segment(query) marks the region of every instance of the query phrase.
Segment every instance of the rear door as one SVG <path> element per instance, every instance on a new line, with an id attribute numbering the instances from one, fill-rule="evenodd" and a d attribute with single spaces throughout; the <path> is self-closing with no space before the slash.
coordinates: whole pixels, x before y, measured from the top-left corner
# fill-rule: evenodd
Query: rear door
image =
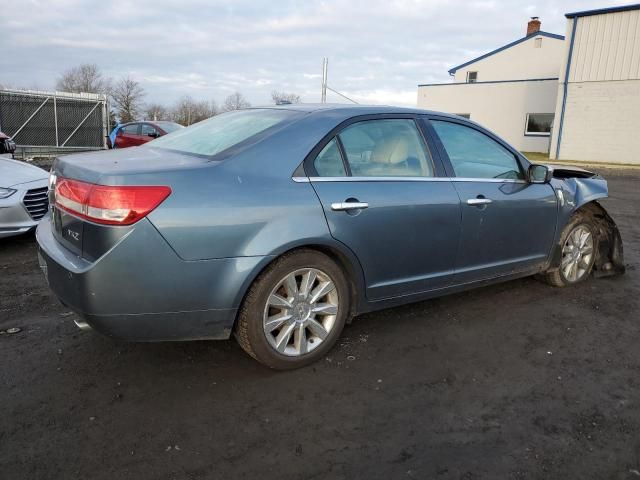
<path id="1" fill-rule="evenodd" d="M 548 184 L 533 184 L 526 181 L 525 166 L 513 150 L 496 137 L 472 123 L 439 117 L 431 117 L 429 124 L 433 130 L 447 170 L 460 197 L 462 212 L 462 235 L 456 262 L 456 285 L 510 274 L 535 269 L 544 264 L 550 254 L 555 234 L 557 211 L 557 200 L 553 188 Z"/>
<path id="2" fill-rule="evenodd" d="M 374 117 L 355 119 L 339 128 L 316 147 L 305 164 L 310 180 L 322 203 L 332 236 L 350 248 L 357 256 L 364 271 L 368 299 L 374 300 L 416 293 L 444 287 L 451 283 L 460 230 L 460 208 L 458 196 L 451 182 L 442 176 L 444 171 L 434 155 L 430 153 L 414 117 Z"/>
<path id="3" fill-rule="evenodd" d="M 143 143 L 141 135 L 141 124 L 137 123 L 134 123 L 123 126 L 119 131 L 116 138 L 116 144 L 117 148 L 125 148 L 139 145 Z"/>

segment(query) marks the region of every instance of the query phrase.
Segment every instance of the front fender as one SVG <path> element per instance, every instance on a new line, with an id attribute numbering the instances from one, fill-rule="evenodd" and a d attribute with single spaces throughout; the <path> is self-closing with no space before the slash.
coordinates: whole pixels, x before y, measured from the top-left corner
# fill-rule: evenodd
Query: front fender
<path id="1" fill-rule="evenodd" d="M 558 268 L 562 255 L 561 234 L 567 224 L 575 213 L 579 210 L 597 227 L 598 247 L 594 267 L 594 273 L 597 277 L 624 273 L 625 269 L 624 265 L 622 240 L 617 225 L 608 213 L 597 200 L 608 197 L 608 186 L 606 180 L 596 175 L 590 178 L 574 178 L 552 179 L 551 183 L 555 190 L 559 206 L 558 225 L 551 263 L 551 269 Z"/>

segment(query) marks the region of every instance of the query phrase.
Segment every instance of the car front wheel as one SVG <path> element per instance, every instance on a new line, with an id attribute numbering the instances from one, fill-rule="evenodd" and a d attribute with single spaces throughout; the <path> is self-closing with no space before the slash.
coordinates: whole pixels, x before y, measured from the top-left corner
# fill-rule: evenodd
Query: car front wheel
<path id="1" fill-rule="evenodd" d="M 597 249 L 596 226 L 581 214 L 577 213 L 563 230 L 561 237 L 561 258 L 559 267 L 547 273 L 546 278 L 547 282 L 553 286 L 562 287 L 578 283 L 587 279 L 593 267 Z"/>
<path id="2" fill-rule="evenodd" d="M 343 328 L 349 309 L 349 292 L 342 269 L 329 257 L 317 251 L 304 249 L 292 252 L 279 258 L 258 277 L 247 294 L 239 313 L 235 334 L 239 343 L 248 354 L 267 366 L 277 369 L 291 369 L 301 367 L 317 360 L 327 353 L 335 343 Z"/>

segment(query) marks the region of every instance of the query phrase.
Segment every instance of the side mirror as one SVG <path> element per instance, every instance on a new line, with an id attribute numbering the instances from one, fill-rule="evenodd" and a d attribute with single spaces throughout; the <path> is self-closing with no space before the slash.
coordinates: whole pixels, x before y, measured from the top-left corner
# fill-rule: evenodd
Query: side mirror
<path id="1" fill-rule="evenodd" d="M 533 164 L 529 166 L 528 173 L 528 179 L 529 183 L 549 183 L 553 176 L 553 170 L 549 167 L 544 165 L 538 164 Z"/>
<path id="2" fill-rule="evenodd" d="M 158 132 L 149 132 L 151 133 L 146 134 L 150 137 L 154 138 L 158 138 L 160 136 Z"/>

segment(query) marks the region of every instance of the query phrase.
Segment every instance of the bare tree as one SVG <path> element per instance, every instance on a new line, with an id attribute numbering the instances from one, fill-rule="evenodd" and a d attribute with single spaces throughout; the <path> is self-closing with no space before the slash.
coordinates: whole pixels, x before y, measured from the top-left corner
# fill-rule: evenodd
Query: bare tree
<path id="1" fill-rule="evenodd" d="M 250 107 L 251 105 L 240 92 L 236 92 L 227 97 L 223 105 L 223 110 L 228 111 L 237 110 Z"/>
<path id="2" fill-rule="evenodd" d="M 274 103 L 277 105 L 286 104 L 291 104 L 300 103 L 301 99 L 299 95 L 292 93 L 282 92 L 274 90 L 271 95 Z"/>
<path id="3" fill-rule="evenodd" d="M 145 118 L 149 120 L 160 121 L 167 120 L 171 120 L 171 114 L 167 108 L 163 105 L 156 103 L 148 103 L 145 108 Z"/>
<path id="4" fill-rule="evenodd" d="M 174 121 L 183 125 L 187 126 L 211 117 L 219 113 L 217 105 L 214 100 L 210 102 L 204 101 L 195 101 L 191 96 L 184 96 L 177 102 L 173 110 L 172 115 Z"/>
<path id="5" fill-rule="evenodd" d="M 142 107 L 142 100 L 145 94 L 138 82 L 129 77 L 125 77 L 118 81 L 111 93 L 114 105 L 117 110 L 120 122 L 124 123 L 132 121 L 138 118 L 140 112 Z"/>
<path id="6" fill-rule="evenodd" d="M 210 116 L 215 116 L 222 112 L 221 111 L 218 105 L 215 100 L 211 100 L 209 103 L 209 108 Z"/>
<path id="7" fill-rule="evenodd" d="M 110 92 L 111 86 L 111 80 L 103 76 L 99 68 L 96 64 L 83 64 L 72 68 L 63 73 L 56 83 L 56 89 L 60 91 L 79 93 L 85 92 L 92 93 L 98 93 L 105 94 Z"/>

